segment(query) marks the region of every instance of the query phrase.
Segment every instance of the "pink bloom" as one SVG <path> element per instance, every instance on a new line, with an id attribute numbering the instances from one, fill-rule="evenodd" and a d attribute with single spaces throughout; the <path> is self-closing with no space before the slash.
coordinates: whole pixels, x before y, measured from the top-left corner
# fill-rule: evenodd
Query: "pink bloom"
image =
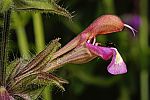
<path id="1" fill-rule="evenodd" d="M 104 47 L 95 45 L 88 43 L 86 43 L 86 47 L 93 53 L 98 56 L 100 56 L 102 59 L 107 60 L 111 58 L 112 58 L 111 62 L 108 66 L 107 68 L 108 72 L 114 75 L 121 74 L 123 74 L 127 72 L 126 64 L 124 62 L 121 56 L 117 50 L 116 48 L 110 47 Z"/>
<path id="2" fill-rule="evenodd" d="M 110 34 L 110 33 L 122 31 L 125 27 L 129 28 L 132 32 L 135 37 L 135 34 L 136 30 L 127 24 L 123 23 L 123 21 L 118 17 L 114 15 L 104 15 L 98 18 L 82 32 L 76 37 L 67 44 L 62 48 L 55 53 L 51 59 L 52 60 L 56 59 L 56 58 L 60 57 L 70 51 L 83 46 L 86 45 L 86 47 L 89 51 L 91 54 L 90 56 L 88 52 L 86 57 L 90 57 L 88 58 L 86 58 L 87 61 L 84 61 L 85 62 L 89 61 L 95 58 L 95 56 L 100 56 L 102 59 L 107 60 L 111 58 L 112 58 L 112 60 L 110 64 L 109 64 L 107 68 L 108 72 L 115 75 L 120 74 L 126 73 L 127 71 L 126 66 L 122 58 L 116 48 L 110 47 L 106 47 L 98 46 L 96 42 L 96 36 L 99 35 Z M 83 61 L 83 58 L 81 62 L 80 60 L 80 63 L 83 62 Z M 92 44 L 89 42 L 93 41 Z M 83 56 L 82 54 L 81 58 Z M 47 70 L 49 70 L 48 68 Z M 92 55 L 93 54 L 95 55 Z M 85 60 L 85 57 L 84 59 Z"/>

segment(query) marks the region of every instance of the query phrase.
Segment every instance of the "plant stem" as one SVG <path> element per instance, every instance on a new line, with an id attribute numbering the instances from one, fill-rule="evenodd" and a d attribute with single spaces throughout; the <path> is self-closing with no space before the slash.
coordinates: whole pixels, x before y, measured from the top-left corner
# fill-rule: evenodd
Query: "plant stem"
<path id="1" fill-rule="evenodd" d="M 1 37 L 2 36 L 1 42 L 1 46 L 0 55 L 1 56 L 0 59 L 0 78 L 1 82 L 0 80 L 0 85 L 4 85 L 5 87 L 5 78 L 6 68 L 5 67 L 7 66 L 5 66 L 7 59 L 6 60 L 7 56 L 6 50 L 8 38 L 9 34 L 10 22 L 11 9 L 7 10 L 9 11 L 4 12 L 4 24 L 2 33 Z"/>
<path id="2" fill-rule="evenodd" d="M 148 23 L 148 0 L 140 0 L 140 14 L 142 22 L 142 25 L 140 27 L 140 34 L 139 38 L 140 46 L 140 57 L 141 55 L 140 59 L 141 58 L 140 60 L 141 64 L 140 62 L 141 66 L 140 64 L 141 69 L 140 76 L 140 82 L 141 82 L 140 84 L 141 88 L 140 86 L 141 92 L 141 100 L 149 100 L 149 82 L 148 84 L 149 80 L 148 65 L 149 61 L 148 63 L 148 26 L 149 28 Z M 144 28 L 143 26 L 144 24 Z"/>
<path id="3" fill-rule="evenodd" d="M 39 13 L 35 13 L 34 15 L 33 13 L 33 21 L 34 27 L 35 41 L 36 45 L 37 53 L 41 52 L 44 48 L 45 46 L 44 33 L 43 28 L 42 17 Z"/>

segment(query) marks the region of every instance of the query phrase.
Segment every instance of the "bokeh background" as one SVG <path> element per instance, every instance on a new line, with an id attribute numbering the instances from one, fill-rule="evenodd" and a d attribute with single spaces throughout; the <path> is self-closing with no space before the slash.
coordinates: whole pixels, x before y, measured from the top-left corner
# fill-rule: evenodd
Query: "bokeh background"
<path id="1" fill-rule="evenodd" d="M 107 41 L 115 43 L 117 49 L 118 49 L 127 65 L 128 70 L 127 74 L 115 76 L 111 75 L 107 72 L 107 66 L 111 61 L 105 61 L 100 58 L 96 58 L 96 59 L 88 63 L 79 65 L 71 64 L 64 65 L 63 67 L 55 71 L 55 74 L 69 81 L 69 84 L 65 85 L 66 91 L 63 91 L 56 87 L 48 86 L 43 93 L 41 99 L 46 100 L 149 100 L 149 86 L 150 48 L 149 21 L 149 17 L 150 12 L 148 10 L 148 0 L 61 0 L 58 4 L 66 8 L 71 12 L 75 12 L 71 15 L 75 16 L 70 20 L 67 18 L 53 14 L 24 13 L 19 13 L 13 12 L 12 20 L 15 24 L 12 24 L 12 28 L 9 42 L 10 44 L 10 61 L 16 58 L 20 57 L 29 58 L 33 56 L 37 53 L 44 49 L 45 46 L 52 40 L 59 37 L 61 38 L 60 42 L 63 46 L 72 39 L 85 29 L 90 23 L 98 17 L 105 14 L 114 14 L 118 16 L 126 23 L 130 25 L 138 31 L 134 37 L 129 29 L 124 29 L 124 31 L 103 36 L 98 36 L 96 40 L 102 43 L 106 43 Z"/>

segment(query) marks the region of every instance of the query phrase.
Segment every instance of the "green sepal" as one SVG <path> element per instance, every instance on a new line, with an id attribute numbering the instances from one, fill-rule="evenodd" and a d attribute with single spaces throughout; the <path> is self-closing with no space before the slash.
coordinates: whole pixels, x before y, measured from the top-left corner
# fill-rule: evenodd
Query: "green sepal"
<path id="1" fill-rule="evenodd" d="M 68 84 L 69 82 L 68 81 L 61 78 L 59 78 L 51 74 L 47 73 L 40 73 L 39 75 L 38 73 L 37 79 L 33 80 L 32 82 L 35 84 L 43 85 L 47 86 L 49 84 L 50 85 L 54 85 L 61 89 L 63 91 L 65 91 L 65 87 L 64 89 L 63 84 Z"/>

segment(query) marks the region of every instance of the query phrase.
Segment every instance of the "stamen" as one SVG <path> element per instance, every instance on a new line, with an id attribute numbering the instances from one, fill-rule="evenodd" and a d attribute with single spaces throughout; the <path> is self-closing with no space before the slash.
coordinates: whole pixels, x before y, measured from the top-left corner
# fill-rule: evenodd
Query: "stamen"
<path id="1" fill-rule="evenodd" d="M 136 30 L 129 25 L 125 24 L 123 25 L 128 28 L 132 31 L 132 32 L 135 37 L 135 32 L 137 32 L 137 30 Z"/>
<path id="2" fill-rule="evenodd" d="M 92 45 L 95 45 L 96 41 L 96 40 L 95 36 L 93 39 L 92 37 L 92 40 L 87 40 L 87 43 L 90 43 L 92 41 Z"/>
<path id="3" fill-rule="evenodd" d="M 92 44 L 94 45 L 96 41 L 96 40 L 95 36 L 93 39 L 93 43 Z"/>

